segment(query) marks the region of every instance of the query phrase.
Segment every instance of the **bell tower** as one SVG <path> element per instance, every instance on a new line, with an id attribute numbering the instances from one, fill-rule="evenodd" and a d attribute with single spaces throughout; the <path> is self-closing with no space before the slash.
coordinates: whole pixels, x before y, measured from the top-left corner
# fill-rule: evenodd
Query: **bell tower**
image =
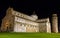
<path id="1" fill-rule="evenodd" d="M 53 14 L 52 17 L 52 32 L 57 33 L 58 33 L 58 19 L 57 14 Z"/>

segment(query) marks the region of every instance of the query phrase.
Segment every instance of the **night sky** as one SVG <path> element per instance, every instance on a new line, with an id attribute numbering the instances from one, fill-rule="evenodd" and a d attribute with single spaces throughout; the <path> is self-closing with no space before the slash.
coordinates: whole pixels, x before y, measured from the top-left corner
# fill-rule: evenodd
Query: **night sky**
<path id="1" fill-rule="evenodd" d="M 60 3 L 59 3 L 60 1 L 47 1 L 45 0 L 46 1 L 42 0 L 42 1 L 38 1 L 36 0 L 36 1 L 35 0 L 33 1 L 33 0 L 28 0 L 28 1 L 25 0 L 25 1 L 13 0 L 12 2 L 11 0 L 5 0 L 3 1 L 3 0 L 0 0 L 0 26 L 1 26 L 1 22 L 2 22 L 2 20 L 6 14 L 6 10 L 8 9 L 9 6 L 15 9 L 14 10 L 27 14 L 27 15 L 32 15 L 34 10 L 39 18 L 46 18 L 49 17 L 51 21 L 52 14 L 54 14 L 54 13 L 58 14 L 58 16 L 59 18 L 58 19 L 60 19 L 60 6 L 59 5 L 60 5 Z M 59 23 L 60 23 L 60 20 L 59 20 Z M 60 27 L 60 24 L 59 24 L 59 27 Z M 59 29 L 60 30 L 60 28 Z"/>

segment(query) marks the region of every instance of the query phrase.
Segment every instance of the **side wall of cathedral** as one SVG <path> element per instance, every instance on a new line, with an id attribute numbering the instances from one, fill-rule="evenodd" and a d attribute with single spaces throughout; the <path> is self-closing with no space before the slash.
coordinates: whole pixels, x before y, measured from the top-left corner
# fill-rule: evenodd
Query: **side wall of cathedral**
<path id="1" fill-rule="evenodd" d="M 40 32 L 44 32 L 51 33 L 51 25 L 49 19 L 50 18 L 45 18 L 47 19 L 40 19 L 36 21 L 39 23 L 39 30 Z"/>

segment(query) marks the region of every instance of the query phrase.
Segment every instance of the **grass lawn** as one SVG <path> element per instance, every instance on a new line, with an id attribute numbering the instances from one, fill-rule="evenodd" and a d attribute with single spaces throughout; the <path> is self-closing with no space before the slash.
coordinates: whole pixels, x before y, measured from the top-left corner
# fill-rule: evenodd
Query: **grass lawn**
<path id="1" fill-rule="evenodd" d="M 10 33 L 6 32 L 8 33 L 0 32 L 0 38 L 60 38 L 60 33 Z"/>

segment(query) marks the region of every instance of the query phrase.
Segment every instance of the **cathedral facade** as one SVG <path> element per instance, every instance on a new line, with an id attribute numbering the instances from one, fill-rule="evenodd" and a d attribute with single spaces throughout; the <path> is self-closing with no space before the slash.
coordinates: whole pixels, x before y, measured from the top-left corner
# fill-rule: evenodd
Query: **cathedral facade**
<path id="1" fill-rule="evenodd" d="M 2 32 L 6 31 L 11 32 L 46 32 L 51 33 L 51 24 L 49 20 L 49 18 L 43 19 L 38 19 L 38 16 L 37 15 L 33 15 L 29 16 L 20 12 L 16 11 L 12 8 L 8 8 L 6 12 L 6 16 L 2 19 L 1 30 Z"/>

